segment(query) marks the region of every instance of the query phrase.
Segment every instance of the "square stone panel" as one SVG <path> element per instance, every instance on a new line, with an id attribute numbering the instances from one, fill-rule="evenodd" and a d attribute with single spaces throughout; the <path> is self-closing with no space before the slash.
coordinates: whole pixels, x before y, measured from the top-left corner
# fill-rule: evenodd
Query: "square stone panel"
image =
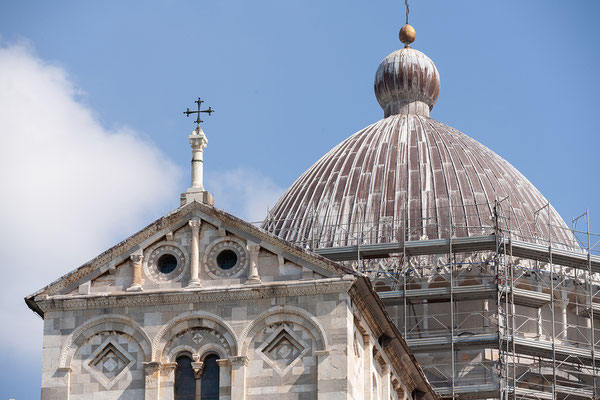
<path id="1" fill-rule="evenodd" d="M 106 389 L 110 389 L 125 373 L 135 363 L 135 359 L 112 338 L 109 338 L 90 356 L 89 361 L 83 363 L 84 368 L 100 382 Z"/>
<path id="2" fill-rule="evenodd" d="M 260 357 L 264 360 L 281 375 L 285 375 L 302 356 L 308 352 L 310 348 L 301 338 L 297 337 L 291 329 L 285 324 L 276 329 L 274 333 L 256 350 Z"/>

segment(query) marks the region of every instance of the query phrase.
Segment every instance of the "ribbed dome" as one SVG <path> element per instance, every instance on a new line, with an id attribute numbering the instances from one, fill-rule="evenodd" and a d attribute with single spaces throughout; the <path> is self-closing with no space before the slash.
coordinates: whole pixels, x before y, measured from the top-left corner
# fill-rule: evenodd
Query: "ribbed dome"
<path id="1" fill-rule="evenodd" d="M 326 247 L 395 241 L 446 238 L 450 235 L 460 237 L 494 233 L 494 207 L 497 202 L 500 216 L 498 223 L 501 228 L 510 228 L 513 236 L 525 241 L 534 241 L 533 237 L 552 238 L 553 243 L 573 244 L 572 234 L 557 212 L 550 206 L 535 214 L 549 203 L 536 188 L 514 167 L 491 150 L 461 132 L 429 118 L 429 111 L 437 100 L 441 83 L 434 62 L 422 53 L 411 48 L 405 48 L 391 54 L 382 61 L 375 78 L 375 92 L 386 117 L 349 137 L 326 154 L 305 172 L 285 193 L 268 216 L 263 227 L 285 239 L 317 247 Z"/>
<path id="2" fill-rule="evenodd" d="M 363 243 L 375 243 L 402 240 L 405 230 L 409 239 L 416 240 L 448 237 L 449 213 L 450 208 L 454 235 L 460 237 L 493 233 L 493 207 L 496 199 L 508 198 L 503 202 L 504 226 L 509 227 L 524 240 L 531 240 L 532 236 L 547 237 L 548 220 L 546 211 L 539 214 L 537 227 L 534 227 L 534 212 L 547 204 L 547 200 L 517 169 L 488 148 L 462 133 L 435 120 L 416 115 L 394 115 L 367 127 L 348 138 L 331 150 L 300 176 L 276 204 L 263 227 L 289 241 L 311 242 L 319 247 L 339 246 L 357 244 L 357 237 L 363 236 Z M 572 243 L 572 238 L 565 224 L 557 212 L 550 206 L 550 218 L 552 236 L 555 243 Z"/>

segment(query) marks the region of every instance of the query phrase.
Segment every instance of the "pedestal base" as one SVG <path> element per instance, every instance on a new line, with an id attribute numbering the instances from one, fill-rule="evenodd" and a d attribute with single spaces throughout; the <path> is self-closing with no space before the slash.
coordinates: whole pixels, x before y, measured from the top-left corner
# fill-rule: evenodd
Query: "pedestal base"
<path id="1" fill-rule="evenodd" d="M 185 286 L 184 290 L 190 290 L 200 288 L 202 287 L 201 284 L 200 280 L 196 279 L 197 280 L 190 280 L 190 281 L 186 287 Z"/>
<path id="2" fill-rule="evenodd" d="M 210 206 L 214 206 L 214 199 L 212 195 L 207 191 L 191 191 L 191 189 L 188 189 L 188 192 L 182 193 L 180 198 L 182 206 L 186 204 L 193 202 L 191 201 L 196 201 Z"/>

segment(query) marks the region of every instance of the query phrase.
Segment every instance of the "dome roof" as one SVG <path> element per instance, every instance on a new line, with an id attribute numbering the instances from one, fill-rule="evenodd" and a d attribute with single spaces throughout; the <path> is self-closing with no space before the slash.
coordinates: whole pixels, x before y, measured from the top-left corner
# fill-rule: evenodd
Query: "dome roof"
<path id="1" fill-rule="evenodd" d="M 264 227 L 287 240 L 305 242 L 316 240 L 318 247 L 353 245 L 361 234 L 365 242 L 374 243 L 402 240 L 404 230 L 410 240 L 448 238 L 449 217 L 452 217 L 453 235 L 460 237 L 493 233 L 493 208 L 496 199 L 506 199 L 500 203 L 505 220 L 503 225 L 508 226 L 523 240 L 528 240 L 534 236 L 547 237 L 548 220 L 546 211 L 540 213 L 536 228 L 534 212 L 547 204 L 547 200 L 516 168 L 488 148 L 464 134 L 435 120 L 417 115 L 396 114 L 375 123 L 356 133 L 332 149 L 306 171 L 284 194 L 273 209 Z M 558 213 L 550 206 L 551 232 L 555 243 L 571 243 L 571 235 Z"/>
<path id="2" fill-rule="evenodd" d="M 419 51 L 406 47 L 387 56 L 380 64 L 375 79 L 375 93 L 386 117 L 352 135 L 332 149 L 306 171 L 283 195 L 269 215 L 262 227 L 285 239 L 317 247 L 326 247 L 397 241 L 444 238 L 450 234 L 460 237 L 494 233 L 494 208 L 497 203 L 501 218 L 497 223 L 503 228 L 510 228 L 512 235 L 522 240 L 533 241 L 533 237 L 548 238 L 551 234 L 553 243 L 573 244 L 573 238 L 565 223 L 538 190 L 513 166 L 488 148 L 464 134 L 429 117 L 429 112 L 437 100 L 440 86 L 439 74 L 432 60 Z"/>

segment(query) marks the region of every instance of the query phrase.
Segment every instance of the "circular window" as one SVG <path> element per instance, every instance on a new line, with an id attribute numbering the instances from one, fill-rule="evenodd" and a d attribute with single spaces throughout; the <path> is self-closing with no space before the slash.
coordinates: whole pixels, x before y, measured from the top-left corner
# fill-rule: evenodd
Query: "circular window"
<path id="1" fill-rule="evenodd" d="M 218 267 L 224 270 L 228 270 L 232 268 L 236 265 L 238 259 L 237 255 L 234 251 L 229 249 L 225 249 L 218 254 L 216 259 Z"/>
<path id="2" fill-rule="evenodd" d="M 188 266 L 189 260 L 184 248 L 173 242 L 161 242 L 150 248 L 147 252 L 148 256 L 144 258 L 144 269 L 146 274 L 155 282 L 159 282 L 176 281 L 182 279 L 184 272 Z"/>
<path id="3" fill-rule="evenodd" d="M 244 244 L 240 241 L 234 238 L 227 237 L 218 239 L 209 245 L 205 254 L 204 265 L 206 271 L 212 278 L 235 278 L 241 275 L 247 269 L 248 263 L 248 256 Z"/>
<path id="4" fill-rule="evenodd" d="M 164 274 L 168 274 L 172 272 L 176 269 L 178 263 L 177 258 L 173 255 L 168 253 L 161 255 L 157 262 L 157 267 L 159 271 Z"/>

